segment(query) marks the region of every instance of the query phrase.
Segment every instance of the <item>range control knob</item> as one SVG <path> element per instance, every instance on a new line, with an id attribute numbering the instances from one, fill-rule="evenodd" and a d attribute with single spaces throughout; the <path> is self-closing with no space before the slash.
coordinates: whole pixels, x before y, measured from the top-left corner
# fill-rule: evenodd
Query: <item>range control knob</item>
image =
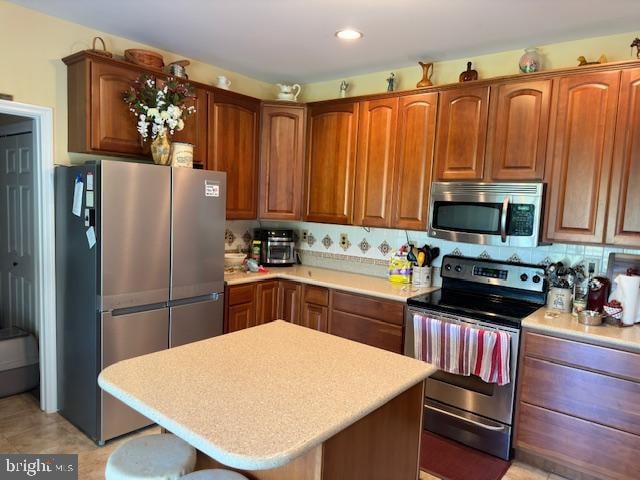
<path id="1" fill-rule="evenodd" d="M 532 277 L 532 281 L 537 284 L 538 283 L 541 281 L 541 277 L 539 275 L 535 275 Z"/>
<path id="2" fill-rule="evenodd" d="M 444 267 L 445 271 L 451 271 L 452 267 L 451 264 L 446 264 Z"/>
<path id="3" fill-rule="evenodd" d="M 527 281 L 529 277 L 528 276 L 526 273 L 524 273 L 520 275 L 521 282 L 522 281 L 524 282 Z"/>
<path id="4" fill-rule="evenodd" d="M 456 265 L 455 267 L 455 271 L 459 273 L 462 271 L 462 266 L 460 265 Z"/>

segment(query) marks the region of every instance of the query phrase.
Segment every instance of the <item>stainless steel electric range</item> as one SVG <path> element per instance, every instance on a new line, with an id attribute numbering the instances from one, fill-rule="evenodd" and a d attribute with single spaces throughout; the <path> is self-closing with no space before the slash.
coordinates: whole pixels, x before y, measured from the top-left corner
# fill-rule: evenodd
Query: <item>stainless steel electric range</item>
<path id="1" fill-rule="evenodd" d="M 407 317 L 405 324 L 405 355 L 414 356 L 414 342 L 413 319 L 415 313 L 445 322 L 451 322 L 476 328 L 504 330 L 510 334 L 510 382 L 502 386 L 484 381 L 475 375 L 465 376 L 439 370 L 427 379 L 424 420 L 425 429 L 502 458 L 509 459 L 511 455 L 511 445 L 521 323 L 523 319 L 545 304 L 547 287 L 544 278 L 544 266 L 455 256 L 445 256 L 442 261 L 441 277 L 443 281 L 441 290 L 408 299 Z"/>

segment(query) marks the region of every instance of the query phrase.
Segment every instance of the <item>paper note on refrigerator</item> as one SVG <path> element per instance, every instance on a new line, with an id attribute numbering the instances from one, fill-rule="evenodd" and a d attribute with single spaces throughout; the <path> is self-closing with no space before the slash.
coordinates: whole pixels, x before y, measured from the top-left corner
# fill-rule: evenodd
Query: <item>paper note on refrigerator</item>
<path id="1" fill-rule="evenodd" d="M 80 178 L 77 178 L 75 183 L 73 200 L 72 213 L 80 218 L 81 215 L 81 211 L 83 195 L 83 190 L 84 184 Z"/>
<path id="2" fill-rule="evenodd" d="M 95 230 L 93 226 L 92 226 L 87 229 L 86 234 L 89 247 L 89 249 L 93 248 L 93 247 L 96 243 L 96 239 Z"/>

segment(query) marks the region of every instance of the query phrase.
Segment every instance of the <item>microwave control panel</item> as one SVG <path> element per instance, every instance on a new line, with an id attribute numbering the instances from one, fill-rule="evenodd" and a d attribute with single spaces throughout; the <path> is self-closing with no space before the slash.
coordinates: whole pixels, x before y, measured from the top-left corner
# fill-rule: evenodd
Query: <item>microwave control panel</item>
<path id="1" fill-rule="evenodd" d="M 511 204 L 509 210 L 509 218 L 508 235 L 513 236 L 529 236 L 533 235 L 535 206 L 531 204 Z"/>

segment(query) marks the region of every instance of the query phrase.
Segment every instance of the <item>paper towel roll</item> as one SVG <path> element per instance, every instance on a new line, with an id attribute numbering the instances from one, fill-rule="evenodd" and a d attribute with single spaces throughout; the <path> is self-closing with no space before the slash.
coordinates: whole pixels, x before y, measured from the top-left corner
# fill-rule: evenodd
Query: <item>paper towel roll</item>
<path id="1" fill-rule="evenodd" d="M 623 325 L 632 325 L 635 323 L 640 323 L 640 276 L 618 275 L 615 280 L 616 287 L 610 298 L 618 300 L 622 304 L 623 310 L 623 314 L 622 321 Z"/>

